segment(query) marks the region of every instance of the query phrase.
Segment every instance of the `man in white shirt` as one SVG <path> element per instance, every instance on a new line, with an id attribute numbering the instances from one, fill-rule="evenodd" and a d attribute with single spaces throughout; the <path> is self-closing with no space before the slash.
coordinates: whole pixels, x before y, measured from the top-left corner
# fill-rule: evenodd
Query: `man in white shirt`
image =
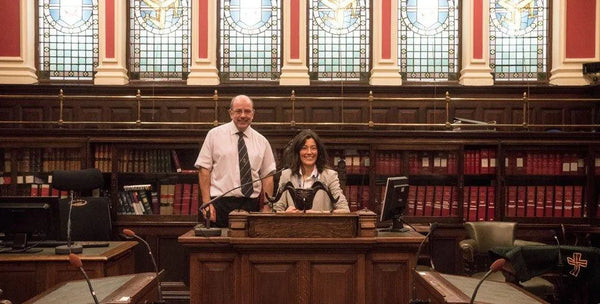
<path id="1" fill-rule="evenodd" d="M 275 162 L 271 146 L 266 138 L 250 126 L 254 116 L 253 102 L 248 96 L 238 95 L 232 99 L 229 111 L 232 121 L 212 129 L 208 132 L 197 159 L 195 165 L 199 170 L 199 180 L 202 199 L 202 203 L 208 203 L 213 198 L 225 194 L 223 198 L 219 199 L 209 206 L 210 214 L 210 220 L 220 227 L 228 227 L 228 213 L 236 209 L 243 209 L 249 211 L 259 211 L 259 196 L 262 191 L 272 197 L 274 185 L 272 173 L 276 170 Z M 236 187 L 240 188 L 227 193 L 225 193 Z M 250 166 L 249 170 L 247 166 L 248 162 Z M 250 170 L 250 174 L 244 173 Z M 260 178 L 261 183 L 257 183 Z M 206 210 L 201 210 L 205 214 Z M 269 208 L 265 205 L 265 209 Z"/>

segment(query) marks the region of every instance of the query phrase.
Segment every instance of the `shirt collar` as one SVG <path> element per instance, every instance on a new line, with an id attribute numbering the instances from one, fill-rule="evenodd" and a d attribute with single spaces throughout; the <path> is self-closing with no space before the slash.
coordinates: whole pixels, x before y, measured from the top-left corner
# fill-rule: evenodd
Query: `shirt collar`
<path id="1" fill-rule="evenodd" d="M 237 137 L 239 131 L 233 122 L 232 120 L 230 123 L 229 121 L 229 125 L 230 134 L 232 135 L 236 135 Z M 249 137 L 251 133 L 250 133 L 252 129 L 251 130 L 251 126 L 248 126 L 245 131 L 241 132 L 243 133 L 245 137 Z"/>
<path id="2" fill-rule="evenodd" d="M 316 166 L 315 166 L 310 176 L 312 178 L 316 180 L 318 178 L 319 174 Z M 302 168 L 299 168 L 300 176 L 303 176 L 303 173 Z"/>

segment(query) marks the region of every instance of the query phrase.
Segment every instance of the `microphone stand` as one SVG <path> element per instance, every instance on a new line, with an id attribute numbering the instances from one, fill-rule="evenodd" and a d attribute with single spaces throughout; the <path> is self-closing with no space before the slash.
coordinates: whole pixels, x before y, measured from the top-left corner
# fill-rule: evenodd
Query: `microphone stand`
<path id="1" fill-rule="evenodd" d="M 558 258 L 557 265 L 559 276 L 557 284 L 558 285 L 559 297 L 559 303 L 564 303 L 564 298 L 563 300 L 564 295 L 563 290 L 564 287 L 563 282 L 563 266 L 561 250 L 561 246 L 558 238 L 555 231 L 553 230 L 552 229 L 553 234 L 553 238 L 554 238 L 557 244 L 557 248 Z"/>
<path id="2" fill-rule="evenodd" d="M 82 262 L 80 258 L 76 255 L 70 252 L 69 257 L 70 264 L 74 266 L 79 268 L 83 275 L 87 283 L 91 294 L 94 300 L 95 304 L 99 304 L 96 294 L 91 284 L 91 282 L 87 274 L 83 268 Z"/>
<path id="3" fill-rule="evenodd" d="M 210 219 L 210 207 L 206 212 L 205 219 L 205 223 L 203 228 L 201 224 L 195 225 L 194 230 L 196 235 L 202 235 L 208 237 L 221 236 L 221 228 L 211 228 Z M 282 169 L 275 171 L 264 176 L 246 183 L 242 184 L 227 191 L 215 197 L 208 202 L 202 204 L 199 208 L 200 214 L 203 209 L 208 207 L 221 198 L 233 191 L 241 188 L 245 186 L 262 180 L 268 177 L 273 176 L 281 172 L 287 168 L 282 168 Z"/>
<path id="4" fill-rule="evenodd" d="M 70 196 L 69 209 L 67 221 L 67 245 L 60 245 L 55 248 L 55 254 L 63 254 L 78 253 L 82 253 L 83 249 L 82 245 L 76 245 L 71 243 L 71 217 L 72 209 L 74 201 L 74 191 L 70 189 Z"/>
<path id="5" fill-rule="evenodd" d="M 503 259 L 499 259 L 495 261 L 494 261 L 490 267 L 490 269 L 486 273 L 482 279 L 480 280 L 475 288 L 471 297 L 470 304 L 473 304 L 478 291 L 478 290 L 484 281 L 493 273 L 499 270 L 503 267 L 507 260 Z"/>
<path id="6" fill-rule="evenodd" d="M 147 249 L 153 265 L 155 271 L 157 283 L 159 301 L 153 303 L 165 303 L 163 300 L 161 284 L 159 279 L 159 275 L 158 268 L 150 247 L 148 243 L 142 238 L 136 234 L 132 230 L 126 229 L 124 229 L 123 232 L 126 235 L 134 238 L 140 241 L 145 245 Z"/>

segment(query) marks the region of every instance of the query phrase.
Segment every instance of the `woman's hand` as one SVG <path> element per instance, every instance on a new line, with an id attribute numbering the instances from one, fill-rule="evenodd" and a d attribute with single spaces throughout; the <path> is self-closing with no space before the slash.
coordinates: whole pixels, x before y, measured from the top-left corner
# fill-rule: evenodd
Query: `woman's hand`
<path id="1" fill-rule="evenodd" d="M 297 209 L 293 206 L 289 206 L 286 210 L 285 212 L 288 213 L 298 213 L 301 211 Z"/>

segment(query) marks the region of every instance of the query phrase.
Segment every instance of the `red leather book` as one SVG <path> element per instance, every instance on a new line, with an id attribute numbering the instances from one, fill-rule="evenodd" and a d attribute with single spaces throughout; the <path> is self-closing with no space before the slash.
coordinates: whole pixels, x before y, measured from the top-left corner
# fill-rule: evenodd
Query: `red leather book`
<path id="1" fill-rule="evenodd" d="M 545 186 L 536 186 L 536 190 L 535 213 L 535 217 L 543 217 L 544 215 L 545 194 Z"/>
<path id="2" fill-rule="evenodd" d="M 423 216 L 433 216 L 433 208 L 434 190 L 434 186 L 428 185 L 426 186 L 425 187 L 425 196 Z"/>
<path id="3" fill-rule="evenodd" d="M 434 200 L 433 207 L 433 216 L 442 216 L 442 210 L 443 190 L 443 186 L 433 186 L 434 188 L 434 195 L 433 202 Z"/>
<path id="4" fill-rule="evenodd" d="M 493 187 L 487 187 L 487 220 L 492 222 L 495 218 L 495 208 L 496 210 L 495 203 L 495 188 Z"/>
<path id="5" fill-rule="evenodd" d="M 452 187 L 450 186 L 442 186 L 442 193 L 443 191 L 442 198 L 442 206 L 441 215 L 443 216 L 447 216 L 451 215 L 451 211 L 452 193 Z"/>
<path id="6" fill-rule="evenodd" d="M 544 216 L 547 217 L 553 217 L 555 216 L 553 212 L 554 210 L 554 186 L 549 185 L 545 187 L 545 205 Z"/>
<path id="7" fill-rule="evenodd" d="M 479 186 L 478 189 L 477 210 L 477 220 L 480 221 L 485 221 L 486 219 L 488 204 L 487 191 L 487 187 L 483 186 Z M 475 188 L 477 187 L 472 187 Z"/>
<path id="8" fill-rule="evenodd" d="M 527 186 L 527 202 L 525 210 L 526 212 L 525 216 L 528 217 L 535 217 L 535 209 L 536 203 L 535 199 L 536 195 L 536 187 L 534 186 Z"/>
<path id="9" fill-rule="evenodd" d="M 554 217 L 562 217 L 564 216 L 563 207 L 564 209 L 563 198 L 563 186 L 557 184 L 554 188 L 554 203 L 555 201 L 554 210 Z"/>
<path id="10" fill-rule="evenodd" d="M 525 217 L 526 187 L 524 186 L 516 186 L 517 201 L 516 212 L 516 216 L 519 217 Z"/>
<path id="11" fill-rule="evenodd" d="M 564 188 L 564 195 L 563 202 L 564 200 L 563 215 L 565 217 L 572 217 L 573 215 L 573 186 L 571 185 L 565 185 Z"/>
<path id="12" fill-rule="evenodd" d="M 507 189 L 507 194 L 506 214 L 508 217 L 512 217 L 516 216 L 516 212 L 517 206 L 516 208 L 517 196 L 517 186 L 508 186 Z"/>
<path id="13" fill-rule="evenodd" d="M 573 217 L 579 218 L 583 216 L 583 208 L 582 204 L 583 192 L 583 187 L 581 186 L 574 186 L 573 189 Z"/>

